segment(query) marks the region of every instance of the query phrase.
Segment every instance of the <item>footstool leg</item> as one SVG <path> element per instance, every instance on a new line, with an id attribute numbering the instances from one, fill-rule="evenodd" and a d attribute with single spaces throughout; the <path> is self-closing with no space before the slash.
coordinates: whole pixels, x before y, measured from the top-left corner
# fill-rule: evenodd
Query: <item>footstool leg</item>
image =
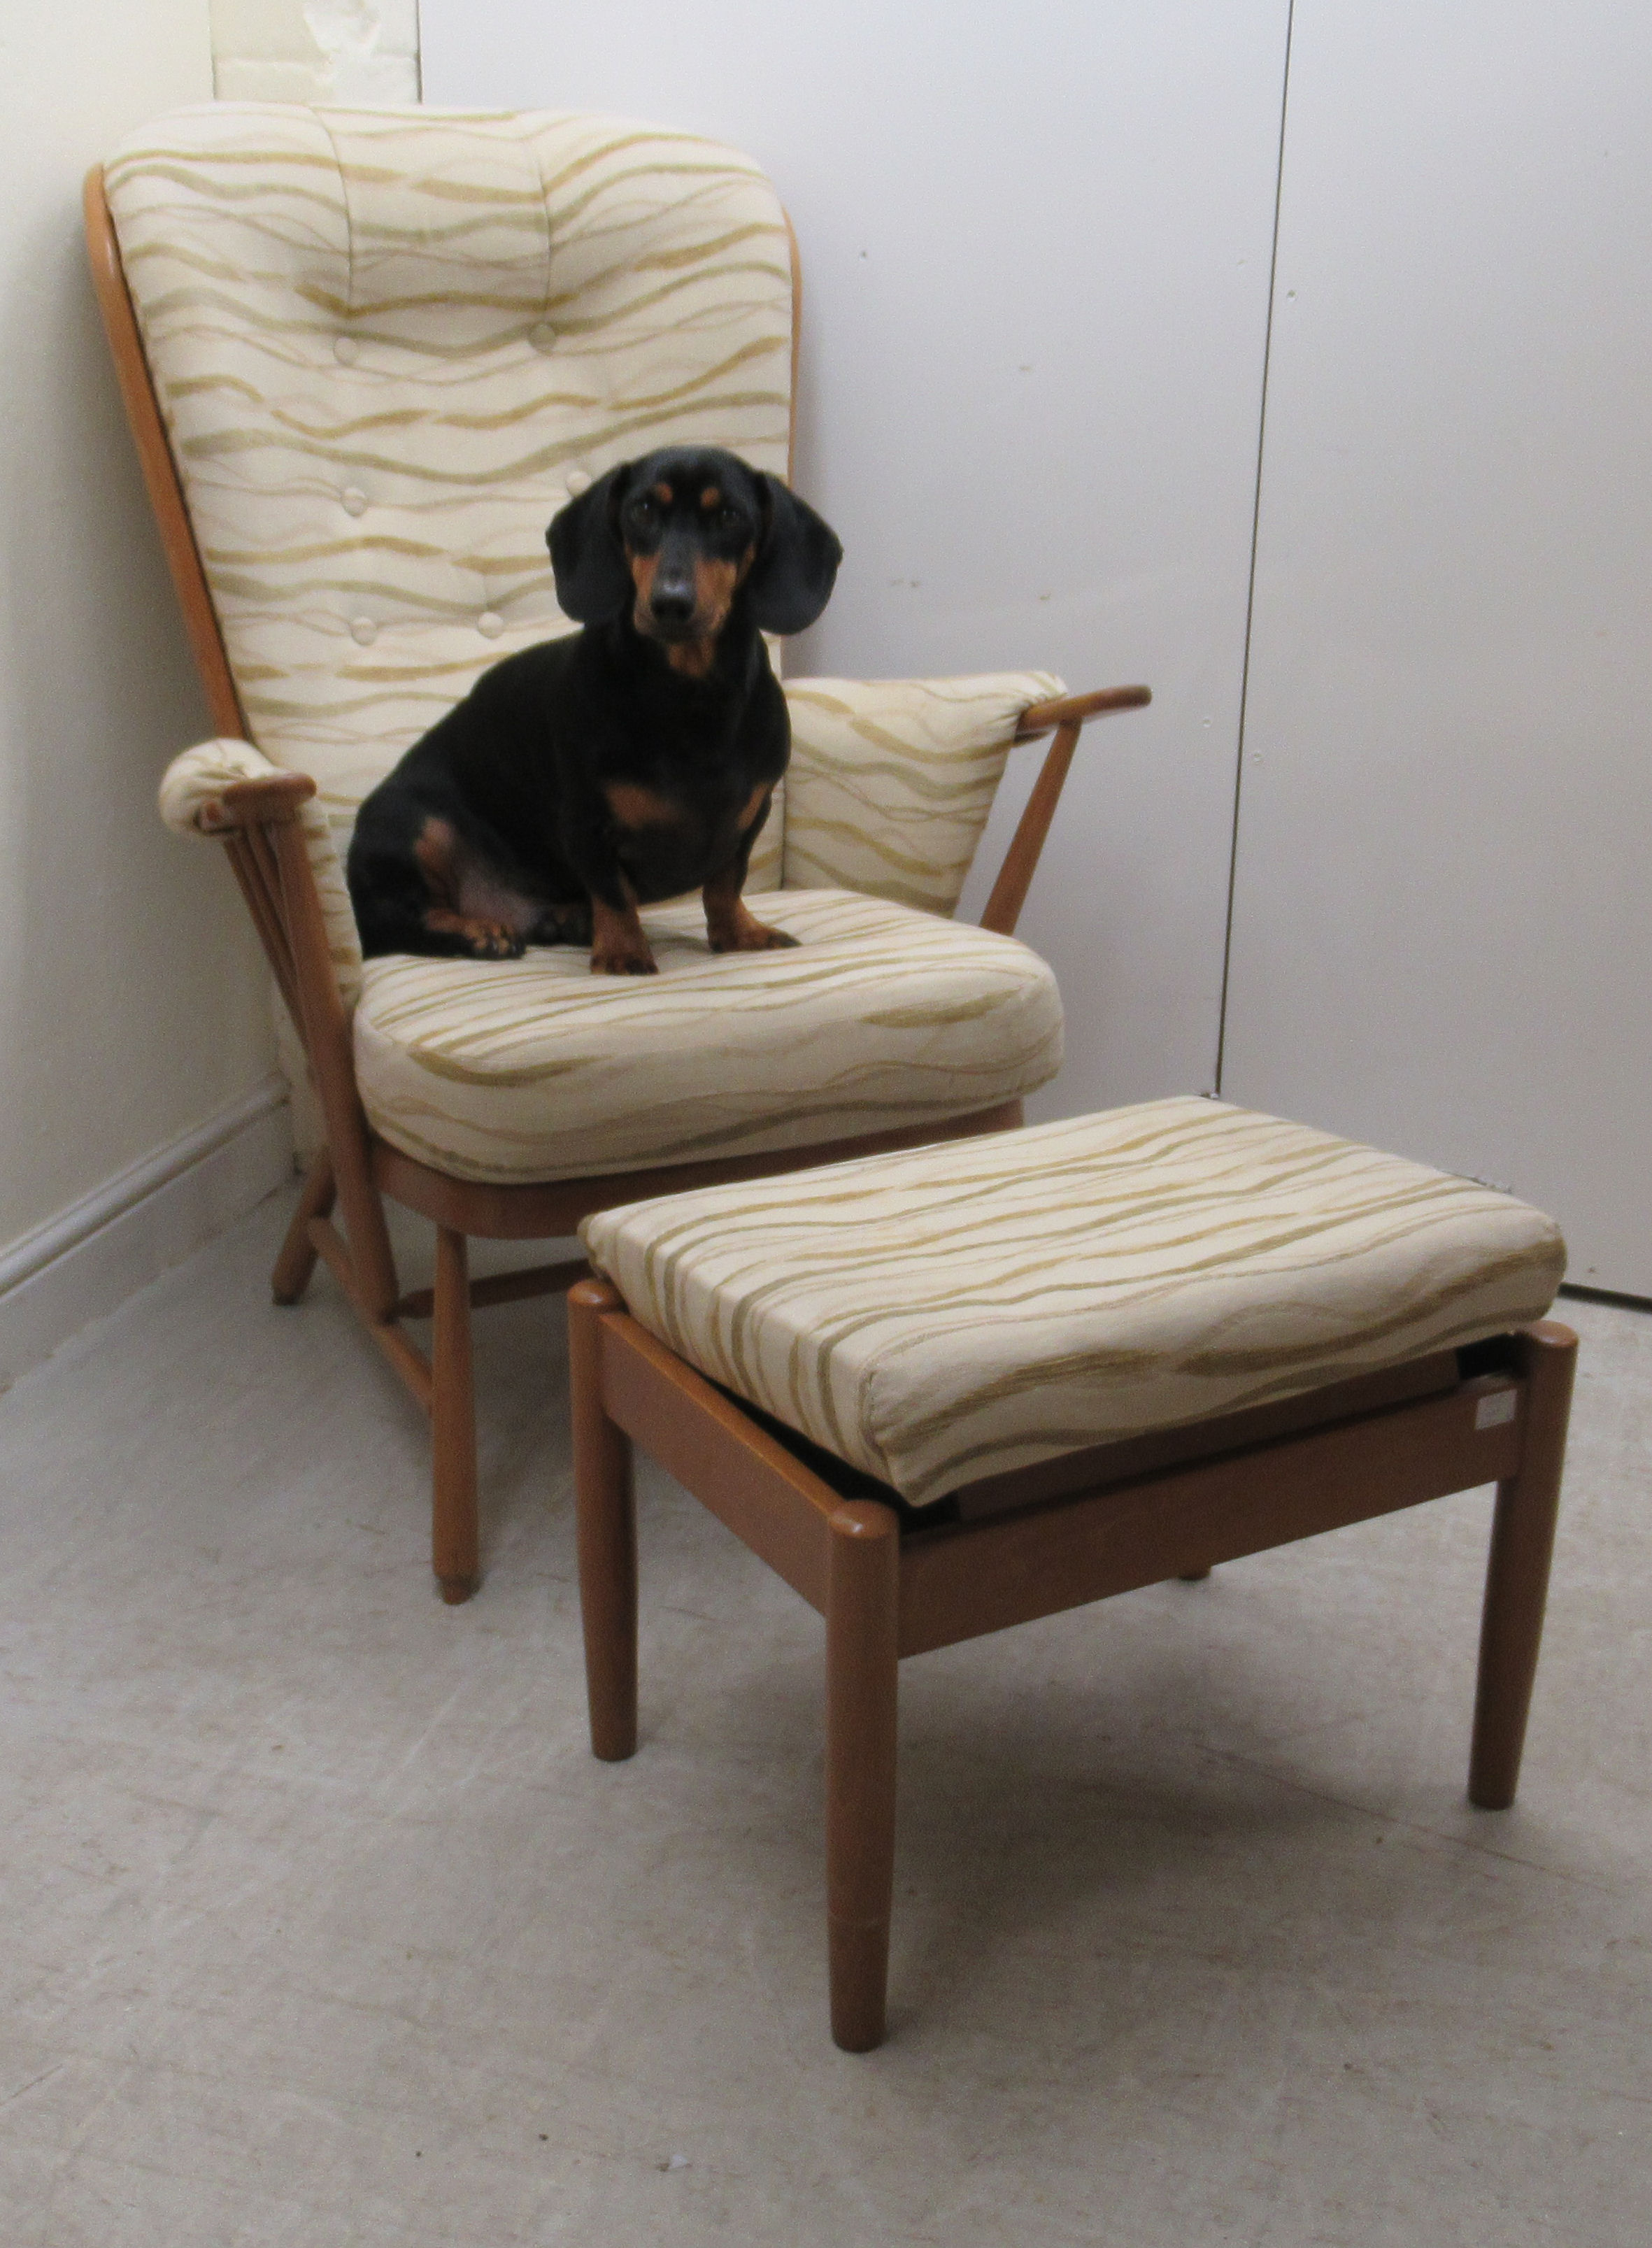
<path id="1" fill-rule="evenodd" d="M 456 1606 L 469 1600 L 476 1587 L 479 1571 L 476 1430 L 474 1396 L 474 1367 L 467 1240 L 463 1234 L 441 1225 L 436 1232 L 432 1348 L 432 1562 L 443 1602 Z"/>
<path id="2" fill-rule="evenodd" d="M 624 1308 L 620 1293 L 606 1282 L 593 1279 L 577 1283 L 568 1297 L 573 1463 L 576 1500 L 578 1557 L 592 1744 L 596 1758 L 612 1761 L 627 1759 L 637 1747 L 637 1566 L 632 1446 L 625 1433 L 607 1416 L 602 1400 L 600 1315 Z"/>
<path id="3" fill-rule="evenodd" d="M 1479 1808 L 1505 1809 L 1514 1801 L 1538 1659 L 1556 1520 L 1577 1346 L 1576 1334 L 1557 1323 L 1544 1321 L 1518 1334 L 1519 1369 L 1526 1380 L 1525 1441 L 1520 1472 L 1498 1487 L 1485 1592 L 1469 1788 L 1470 1799 Z"/>
<path id="4" fill-rule="evenodd" d="M 883 2039 L 893 1877 L 895 1802 L 899 1529 L 892 1511 L 871 1502 L 845 1503 L 832 1518 L 826 1621 L 826 1828 L 829 1959 L 832 2030 L 835 2043 L 848 2052 L 869 2051 Z"/>

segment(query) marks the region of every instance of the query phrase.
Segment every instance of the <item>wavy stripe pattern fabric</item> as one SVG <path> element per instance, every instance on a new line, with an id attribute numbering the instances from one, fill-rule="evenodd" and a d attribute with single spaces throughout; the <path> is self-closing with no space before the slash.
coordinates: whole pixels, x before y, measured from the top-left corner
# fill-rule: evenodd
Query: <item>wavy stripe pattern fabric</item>
<path id="1" fill-rule="evenodd" d="M 214 805 L 226 787 L 237 781 L 271 777 L 280 770 L 249 743 L 220 737 L 184 752 L 169 764 L 159 791 L 159 808 L 165 823 L 181 834 L 214 836 L 223 833 L 214 816 Z M 346 1006 L 353 1005 L 361 988 L 362 960 L 355 920 L 331 824 L 316 798 L 300 806 L 299 818 L 321 907 L 335 978 Z"/>
<path id="2" fill-rule="evenodd" d="M 253 740 L 278 764 L 312 774 L 334 826 L 346 830 L 361 796 L 492 661 L 570 627 L 556 607 L 543 533 L 554 511 L 615 462 L 674 441 L 716 442 L 782 476 L 788 467 L 792 284 L 785 216 L 761 170 L 738 153 L 685 135 L 602 116 L 216 104 L 175 113 L 128 138 L 106 167 L 107 194 L 145 346 Z"/>
<path id="3" fill-rule="evenodd" d="M 842 892 L 783 892 L 764 901 L 764 915 L 799 939 L 799 949 L 748 955 L 710 955 L 698 904 L 646 910 L 642 917 L 661 971 L 651 978 L 592 977 L 584 951 L 553 947 L 507 963 L 370 959 L 354 1021 L 358 1079 L 370 1122 L 392 1144 L 461 1178 L 501 1182 L 595 1175 L 637 1166 L 737 1157 L 953 1117 L 1018 1096 L 1052 1077 L 1062 1058 L 1061 1004 L 1048 966 L 1018 942 Z"/>
<path id="4" fill-rule="evenodd" d="M 785 216 L 753 162 L 716 144 L 620 120 L 559 113 L 475 113 L 216 104 L 173 114 L 127 140 L 106 168 L 107 191 L 134 303 L 232 667 L 257 744 L 276 764 L 313 776 L 341 858 L 360 798 L 492 661 L 571 627 L 557 608 L 542 535 L 553 512 L 615 461 L 670 442 L 713 440 L 777 475 L 786 472 L 791 406 L 792 279 Z M 1048 674 L 957 681 L 798 683 L 791 696 L 805 811 L 792 826 L 782 787 L 754 856 L 748 888 L 848 887 L 942 913 L 956 905 L 1021 707 L 1060 689 Z"/>
<path id="5" fill-rule="evenodd" d="M 1565 1245 L 1553 1221 L 1508 1196 L 1300 1125 L 1198 1098 L 1176 1098 L 1043 1127 L 627 1205 L 588 1219 L 580 1229 L 588 1251 L 641 1323 L 699 1370 L 922 1505 L 973 1481 L 1096 1443 L 1241 1410 L 1483 1337 L 1542 1316 L 1564 1275 Z"/>
<path id="6" fill-rule="evenodd" d="M 785 837 L 785 881 L 788 888 L 847 888 L 943 915 L 955 909 L 995 795 L 1020 714 L 1028 705 L 1065 694 L 1064 683 L 1052 674 L 1032 672 L 944 679 L 862 682 L 833 679 L 799 679 L 785 683 L 793 733 Z"/>
<path id="7" fill-rule="evenodd" d="M 774 191 L 751 160 L 703 140 L 606 117 L 214 105 L 168 117 L 126 141 L 105 173 L 124 267 L 231 665 L 256 744 L 206 744 L 175 764 L 161 791 L 165 816 L 190 833 L 225 782 L 278 765 L 317 779 L 305 825 L 343 997 L 354 1005 L 361 1091 L 370 1120 L 394 1145 L 465 1178 L 513 1182 L 799 1144 L 988 1106 L 1044 1082 L 1059 1061 L 1060 1013 L 1048 971 L 1021 948 L 814 891 L 826 880 L 945 914 L 955 903 L 1021 707 L 1059 687 L 1044 675 L 875 686 L 806 682 L 795 704 L 808 807 L 791 861 L 784 789 L 754 854 L 748 889 L 797 891 L 775 915 L 805 937 L 805 953 L 709 959 L 697 903 L 650 916 L 665 974 L 646 984 L 590 978 L 582 954 L 540 951 L 515 964 L 360 959 L 340 863 L 360 798 L 490 662 L 570 627 L 556 607 L 543 531 L 555 510 L 615 462 L 672 441 L 715 441 L 784 476 L 789 442 L 792 302 L 789 233 Z"/>

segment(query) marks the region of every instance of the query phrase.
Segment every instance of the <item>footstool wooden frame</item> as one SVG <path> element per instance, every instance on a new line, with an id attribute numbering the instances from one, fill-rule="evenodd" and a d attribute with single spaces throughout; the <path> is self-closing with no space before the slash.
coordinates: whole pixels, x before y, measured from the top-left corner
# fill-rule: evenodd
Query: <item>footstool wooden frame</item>
<path id="1" fill-rule="evenodd" d="M 1240 1415 L 1073 1454 L 962 1491 L 941 1522 L 865 1494 L 868 1478 L 781 1436 L 684 1362 L 628 1315 L 617 1289 L 592 1279 L 569 1297 L 579 1570 L 593 1746 L 600 1759 L 624 1760 L 635 1751 L 637 1575 L 631 1446 L 638 1443 L 826 1619 L 826 1851 L 832 2033 L 840 2047 L 863 2052 L 882 2040 L 893 1880 L 899 1660 L 1171 1577 L 1198 1578 L 1217 1564 L 1494 1481 L 1498 1486 L 1484 1608 L 1468 1794 L 1479 1808 L 1505 1809 L 1514 1799 L 1543 1621 L 1576 1352 L 1576 1335 L 1553 1321 Z"/>

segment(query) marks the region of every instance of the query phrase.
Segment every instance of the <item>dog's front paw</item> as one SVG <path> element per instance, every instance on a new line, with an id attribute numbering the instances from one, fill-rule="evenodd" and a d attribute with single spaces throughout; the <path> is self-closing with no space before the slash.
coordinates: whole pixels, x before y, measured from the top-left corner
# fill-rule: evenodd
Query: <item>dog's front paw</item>
<path id="1" fill-rule="evenodd" d="M 641 950 L 616 947 L 597 947 L 593 949 L 590 966 L 592 974 L 646 976 L 658 973 L 657 964 L 649 950 L 645 946 Z"/>
<path id="2" fill-rule="evenodd" d="M 706 895 L 705 905 L 709 943 L 713 952 L 756 951 L 795 948 L 799 942 L 796 937 L 758 921 L 737 894 L 731 898 L 725 893 L 719 896 Z"/>
<path id="3" fill-rule="evenodd" d="M 794 936 L 758 922 L 748 915 L 743 920 L 709 929 L 709 940 L 713 952 L 754 951 L 797 948 L 800 941 Z"/>

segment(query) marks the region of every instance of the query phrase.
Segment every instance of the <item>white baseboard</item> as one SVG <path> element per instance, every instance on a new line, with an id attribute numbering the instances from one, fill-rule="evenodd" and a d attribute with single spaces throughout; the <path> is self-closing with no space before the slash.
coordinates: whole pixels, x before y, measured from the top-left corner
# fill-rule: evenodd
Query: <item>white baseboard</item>
<path id="1" fill-rule="evenodd" d="M 39 1362 L 92 1319 L 109 1311 L 209 1240 L 292 1175 L 292 1147 L 286 1084 L 274 1073 L 253 1091 L 191 1132 L 122 1171 L 63 1212 L 0 1250 L 0 1388 Z"/>

